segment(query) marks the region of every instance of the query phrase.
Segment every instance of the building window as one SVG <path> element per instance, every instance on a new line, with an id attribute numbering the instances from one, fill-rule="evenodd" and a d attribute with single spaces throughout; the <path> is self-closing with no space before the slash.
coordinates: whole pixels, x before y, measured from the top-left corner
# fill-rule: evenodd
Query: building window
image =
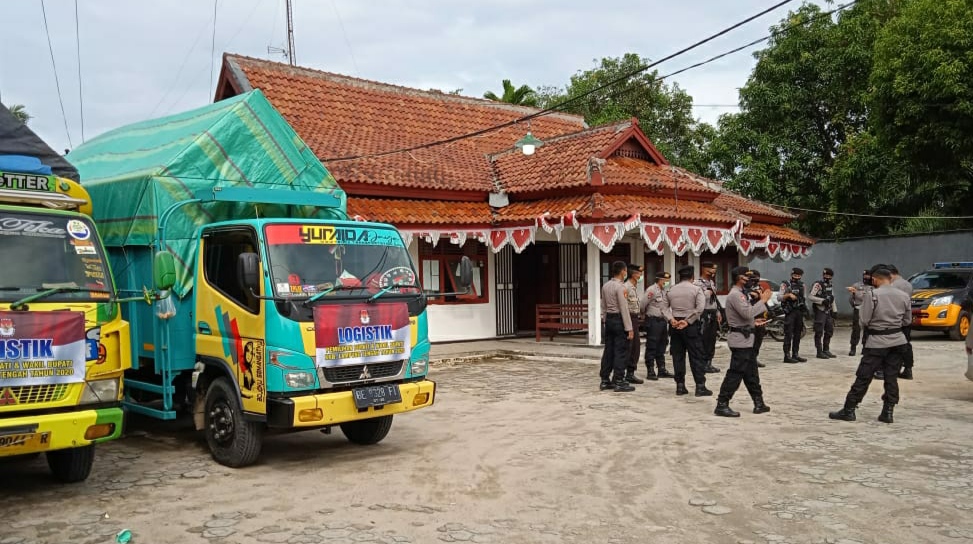
<path id="1" fill-rule="evenodd" d="M 473 278 L 470 294 L 460 295 L 450 295 L 430 299 L 431 304 L 482 303 L 488 302 L 487 284 L 488 276 L 487 262 L 488 256 L 486 245 L 471 240 L 460 247 L 443 240 L 435 247 L 423 240 L 419 240 L 419 267 L 421 285 L 426 293 L 433 294 L 459 291 L 459 266 L 463 256 L 469 257 L 473 266 Z"/>

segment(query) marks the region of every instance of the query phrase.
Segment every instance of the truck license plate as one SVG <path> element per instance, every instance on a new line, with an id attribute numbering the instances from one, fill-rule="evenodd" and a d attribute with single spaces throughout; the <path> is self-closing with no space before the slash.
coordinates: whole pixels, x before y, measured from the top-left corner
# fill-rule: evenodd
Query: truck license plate
<path id="1" fill-rule="evenodd" d="M 39 450 L 48 449 L 50 445 L 50 432 L 43 432 L 39 433 L 27 433 L 0 435 L 0 452 L 7 454 L 11 454 L 22 451 L 29 452 Z"/>
<path id="2" fill-rule="evenodd" d="M 366 408 L 372 406 L 379 406 L 401 402 L 401 394 L 398 384 L 386 384 L 384 385 L 377 385 L 359 388 L 353 390 L 353 395 L 356 407 L 360 409 Z"/>

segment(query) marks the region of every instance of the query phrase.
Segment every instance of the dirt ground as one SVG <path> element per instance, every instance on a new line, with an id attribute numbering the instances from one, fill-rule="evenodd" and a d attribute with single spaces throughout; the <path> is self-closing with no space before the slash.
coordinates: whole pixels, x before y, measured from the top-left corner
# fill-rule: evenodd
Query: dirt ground
<path id="1" fill-rule="evenodd" d="M 831 349 L 841 358 L 796 365 L 780 364 L 780 343 L 767 339 L 761 373 L 770 414 L 754 415 L 743 388 L 731 405 L 743 413 L 739 420 L 713 417 L 715 398 L 675 397 L 672 381 L 648 382 L 633 393 L 598 392 L 597 361 L 572 357 L 567 347 L 563 358 L 522 356 L 440 366 L 431 374 L 440 386 L 435 407 L 397 418 L 387 439 L 375 447 L 354 447 L 338 432 L 329 436 L 311 432 L 269 437 L 258 465 L 235 471 L 212 462 L 200 436 L 150 422 L 136 422 L 127 438 L 101 446 L 92 476 L 84 483 L 65 487 L 52 482 L 42 459 L 0 463 L 0 478 L 5 494 L 0 543 L 108 543 L 123 527 L 132 530 L 135 544 L 212 542 L 217 543 L 461 542 L 530 543 L 870 543 L 973 542 L 973 383 L 964 378 L 966 358 L 961 344 L 933 334 L 916 334 L 916 380 L 902 383 L 902 398 L 892 426 L 879 423 L 881 384 L 875 381 L 853 424 L 828 420 L 827 412 L 840 407 L 858 360 L 847 356 L 847 329 L 840 329 Z M 718 389 L 723 373 L 709 375 L 709 388 Z M 728 351 L 721 347 L 716 365 L 725 368 Z"/>

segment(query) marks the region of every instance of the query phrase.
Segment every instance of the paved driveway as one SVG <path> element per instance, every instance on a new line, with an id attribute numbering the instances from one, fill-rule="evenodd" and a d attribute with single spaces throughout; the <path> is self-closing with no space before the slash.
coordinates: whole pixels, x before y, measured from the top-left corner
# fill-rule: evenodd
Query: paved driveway
<path id="1" fill-rule="evenodd" d="M 900 543 L 973 541 L 973 383 L 964 380 L 965 358 L 961 345 L 934 335 L 917 335 L 917 380 L 902 383 L 902 400 L 891 426 L 878 423 L 880 384 L 875 382 L 854 423 L 829 421 L 827 412 L 840 407 L 857 361 L 847 357 L 798 365 L 777 364 L 780 344 L 770 340 L 762 374 L 770 414 L 753 415 L 744 391 L 731 404 L 744 415 L 733 421 L 712 416 L 715 398 L 675 397 L 673 382 L 652 382 L 631 393 L 598 392 L 596 362 L 590 359 L 573 360 L 567 347 L 562 358 L 521 356 L 439 366 L 433 373 L 441 393 L 434 408 L 396 419 L 388 439 L 374 447 L 355 447 L 341 436 L 310 432 L 269 437 L 259 465 L 235 471 L 211 462 L 202 440 L 186 430 L 142 422 L 132 426 L 129 438 L 101 446 L 91 479 L 79 485 L 59 486 L 51 481 L 42 459 L 0 464 L 0 477 L 5 493 L 0 543 L 107 543 L 122 528 L 132 529 L 135 544 L 212 542 L 216 543 L 459 542 L 536 543 L 580 542 L 659 543 Z M 847 346 L 841 330 L 833 346 Z M 709 385 L 716 390 L 722 373 Z"/>

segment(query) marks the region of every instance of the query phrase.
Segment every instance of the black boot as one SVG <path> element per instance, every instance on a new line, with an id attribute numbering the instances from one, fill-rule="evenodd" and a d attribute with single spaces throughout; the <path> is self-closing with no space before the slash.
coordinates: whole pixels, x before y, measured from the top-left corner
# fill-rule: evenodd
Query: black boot
<path id="1" fill-rule="evenodd" d="M 874 373 L 873 378 L 876 380 L 884 380 L 884 372 L 880 370 Z"/>
<path id="2" fill-rule="evenodd" d="M 636 384 L 643 384 L 645 381 L 635 376 L 634 371 L 628 371 L 624 379 L 626 382 Z"/>
<path id="3" fill-rule="evenodd" d="M 794 351 L 792 358 L 799 363 L 803 363 L 807 362 L 807 359 L 799 356 L 798 352 Z"/>
<path id="4" fill-rule="evenodd" d="M 848 356 L 855 356 L 856 354 L 856 346 L 851 346 Z"/>
<path id="5" fill-rule="evenodd" d="M 733 410 L 729 407 L 728 401 L 719 401 L 714 411 L 715 415 L 723 417 L 739 417 L 740 413 Z"/>
<path id="6" fill-rule="evenodd" d="M 611 381 L 603 379 L 602 378 L 599 389 L 602 391 L 609 390 L 610 390 L 614 387 Z"/>
<path id="7" fill-rule="evenodd" d="M 899 379 L 909 380 L 913 380 L 912 368 L 908 367 L 904 367 L 898 375 Z"/>
<path id="8" fill-rule="evenodd" d="M 821 359 L 829 359 L 830 357 L 825 354 L 825 352 L 818 350 L 816 354 L 816 358 Z"/>
<path id="9" fill-rule="evenodd" d="M 676 385 L 676 395 L 687 395 L 688 391 L 684 383 L 682 382 L 677 382 Z"/>
<path id="10" fill-rule="evenodd" d="M 824 354 L 830 358 L 837 358 L 837 356 L 831 352 L 828 345 L 825 345 L 823 351 Z"/>
<path id="11" fill-rule="evenodd" d="M 787 354 L 786 353 L 782 362 L 790 364 L 797 363 L 798 361 Z"/>
<path id="12" fill-rule="evenodd" d="M 705 373 L 718 373 L 722 371 L 718 368 L 712 365 L 712 361 L 711 360 L 706 362 L 706 366 L 704 370 Z"/>
<path id="13" fill-rule="evenodd" d="M 893 423 L 893 415 L 894 405 L 893 403 L 885 402 L 881 414 L 877 417 L 878 421 L 889 424 Z"/>
<path id="14" fill-rule="evenodd" d="M 621 380 L 615 380 L 613 390 L 615 392 L 628 392 L 635 391 L 635 387 L 623 379 Z"/>
<path id="15" fill-rule="evenodd" d="M 761 395 L 753 398 L 754 408 L 752 413 L 757 414 L 765 413 L 770 411 L 770 407 L 765 404 Z"/>
<path id="16" fill-rule="evenodd" d="M 674 378 L 674 375 L 670 373 L 664 365 L 659 368 L 658 373 L 658 377 L 661 379 L 670 378 Z"/>
<path id="17" fill-rule="evenodd" d="M 765 368 L 766 366 L 766 365 L 758 360 L 755 360 L 755 363 L 758 368 Z"/>
<path id="18" fill-rule="evenodd" d="M 831 419 L 847 421 L 855 421 L 856 417 L 855 413 L 856 405 L 846 400 L 844 407 L 838 411 L 829 413 L 829 418 Z"/>
<path id="19" fill-rule="evenodd" d="M 701 385 L 697 384 L 695 388 L 695 397 L 712 396 L 713 392 L 705 387 L 705 385 Z"/>
<path id="20" fill-rule="evenodd" d="M 653 368 L 649 367 L 647 372 L 646 379 L 647 380 L 653 381 L 657 381 L 659 378 L 655 372 Z"/>

